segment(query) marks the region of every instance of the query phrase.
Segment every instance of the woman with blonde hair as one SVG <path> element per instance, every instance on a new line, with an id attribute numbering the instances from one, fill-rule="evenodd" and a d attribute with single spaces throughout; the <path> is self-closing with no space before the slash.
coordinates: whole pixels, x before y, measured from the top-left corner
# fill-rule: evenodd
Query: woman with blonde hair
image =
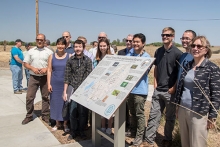
<path id="1" fill-rule="evenodd" d="M 208 40 L 203 36 L 197 36 L 192 40 L 191 49 L 191 53 L 193 57 L 192 61 L 185 65 L 185 67 L 179 67 L 183 69 L 179 81 L 177 88 L 175 102 L 178 104 L 177 115 L 179 122 L 181 139 L 181 143 L 183 147 L 207 147 L 207 140 L 208 130 L 214 128 L 220 103 L 220 70 L 218 66 L 209 60 L 212 54 L 211 46 Z"/>

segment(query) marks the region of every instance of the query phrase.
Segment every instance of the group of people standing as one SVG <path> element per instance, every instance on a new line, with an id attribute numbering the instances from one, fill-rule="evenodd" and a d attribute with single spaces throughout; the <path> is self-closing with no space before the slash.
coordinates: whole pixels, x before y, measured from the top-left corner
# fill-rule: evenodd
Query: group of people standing
<path id="1" fill-rule="evenodd" d="M 182 146 L 186 147 L 207 147 L 206 141 L 208 130 L 214 128 L 220 101 L 220 72 L 219 67 L 210 61 L 211 53 L 211 45 L 205 36 L 196 36 L 195 32 L 191 30 L 186 30 L 181 37 L 182 46 L 187 50 L 183 54 L 173 43 L 175 36 L 175 31 L 172 27 L 167 27 L 162 30 L 161 38 L 162 37 L 163 46 L 157 49 L 154 56 L 155 60 L 154 65 L 154 92 L 152 98 L 152 103 L 147 126 L 146 126 L 144 111 L 145 102 L 148 95 L 148 74 L 151 69 L 149 68 L 127 97 L 126 110 L 126 124 L 127 130 L 126 135 L 134 138 L 132 146 L 153 147 L 154 141 L 156 136 L 156 132 L 159 126 L 161 117 L 165 109 L 165 115 L 166 121 L 164 129 L 164 139 L 162 143 L 163 147 L 172 147 L 172 132 L 174 127 L 176 117 L 179 121 L 181 140 Z M 93 43 L 94 47 L 87 51 L 85 46 L 87 42 L 85 37 L 79 36 L 73 44 L 70 42 L 71 36 L 69 32 L 64 32 L 61 38 L 57 39 L 56 45 L 58 49 L 54 52 L 45 46 L 46 38 L 44 34 L 38 34 L 36 38 L 37 46 L 28 50 L 25 56 L 21 55 L 19 50 L 16 54 L 12 48 L 12 56 L 20 67 L 18 69 L 13 66 L 13 59 L 11 62 L 11 71 L 18 70 L 22 70 L 22 63 L 30 75 L 27 91 L 26 100 L 27 115 L 21 124 L 26 124 L 33 120 L 34 101 L 36 93 L 39 87 L 42 95 L 42 120 L 49 123 L 49 114 L 51 119 L 56 120 L 56 125 L 52 128 L 53 132 L 60 128 L 63 121 L 63 127 L 65 132 L 70 132 L 68 141 L 78 136 L 86 140 L 85 130 L 89 119 L 88 115 L 89 113 L 88 109 L 72 100 L 69 99 L 69 95 L 74 92 L 92 71 L 107 54 L 114 55 L 116 50 L 111 47 L 106 33 L 102 32 L 98 35 L 98 40 Z M 144 49 L 146 42 L 146 38 L 144 34 L 140 33 L 133 35 L 129 34 L 126 39 L 126 48 L 122 50 L 118 51 L 118 55 L 142 57 L 151 57 Z M 111 135 L 112 123 L 113 119 L 108 120 L 108 126 L 106 127 L 105 119 L 102 118 L 101 130 Z M 65 102 L 69 102 L 69 115 L 63 118 L 62 109 Z M 14 83 L 14 79 L 13 75 L 13 85 L 15 94 L 23 89 L 20 82 Z M 16 43 L 17 49 L 22 45 L 17 43 L 22 41 L 17 39 Z M 68 120 L 70 121 L 70 130 L 67 124 Z"/>

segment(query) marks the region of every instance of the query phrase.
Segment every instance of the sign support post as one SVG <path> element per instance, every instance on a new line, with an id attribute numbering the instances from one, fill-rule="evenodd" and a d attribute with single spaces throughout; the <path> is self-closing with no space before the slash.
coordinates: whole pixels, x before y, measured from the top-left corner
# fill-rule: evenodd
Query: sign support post
<path id="1" fill-rule="evenodd" d="M 101 123 L 101 119 L 100 115 L 95 113 L 96 112 L 92 112 L 92 141 L 93 147 L 100 147 L 101 145 L 101 135 L 108 140 L 114 144 L 114 147 L 125 147 L 125 116 L 126 102 L 126 98 L 122 103 L 120 107 L 116 110 L 115 114 L 114 125 L 114 138 L 111 136 L 102 131 L 101 131 L 100 127 Z"/>

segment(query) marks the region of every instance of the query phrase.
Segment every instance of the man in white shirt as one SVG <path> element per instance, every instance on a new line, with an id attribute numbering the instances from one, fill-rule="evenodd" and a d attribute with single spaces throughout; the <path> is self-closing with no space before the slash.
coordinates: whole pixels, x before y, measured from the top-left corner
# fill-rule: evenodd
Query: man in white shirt
<path id="1" fill-rule="evenodd" d="M 40 89 L 42 97 L 42 120 L 43 120 L 47 123 L 49 123 L 49 104 L 47 82 L 47 74 L 48 60 L 49 56 L 53 53 L 51 50 L 46 47 L 44 47 L 44 45 L 46 38 L 44 34 L 38 34 L 36 38 L 36 40 L 37 46 L 33 48 L 30 49 L 27 53 L 23 62 L 26 69 L 30 70 L 30 76 L 28 88 L 26 98 L 26 107 L 27 113 L 25 118 L 22 122 L 22 126 L 28 123 L 33 120 L 34 100 L 39 86 L 41 88 Z"/>
<path id="2" fill-rule="evenodd" d="M 104 32 L 100 32 L 98 36 L 98 40 L 97 38 L 98 42 L 100 42 L 98 41 L 104 38 L 108 38 L 106 33 Z M 92 48 L 88 51 L 93 54 L 94 57 L 96 57 L 97 49 L 97 47 L 93 48 Z M 111 46 L 110 48 L 112 54 L 115 54 L 114 50 Z"/>

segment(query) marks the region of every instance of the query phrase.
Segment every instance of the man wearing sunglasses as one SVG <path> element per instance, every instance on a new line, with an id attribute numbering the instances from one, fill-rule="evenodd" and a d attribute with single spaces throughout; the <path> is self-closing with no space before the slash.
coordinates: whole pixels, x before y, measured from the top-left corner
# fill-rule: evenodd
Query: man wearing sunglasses
<path id="1" fill-rule="evenodd" d="M 46 47 L 44 47 L 45 40 L 46 38 L 44 34 L 38 34 L 36 38 L 36 42 L 37 46 L 33 48 L 30 49 L 27 53 L 23 62 L 26 69 L 30 70 L 30 77 L 28 85 L 27 93 L 26 98 L 26 107 L 27 113 L 25 118 L 22 122 L 22 126 L 28 123 L 33 120 L 34 100 L 39 86 L 40 88 L 42 99 L 42 120 L 43 120 L 47 123 L 49 123 L 49 101 L 48 97 L 47 78 L 47 74 L 48 60 L 49 56 L 54 53 L 51 50 Z"/>
<path id="2" fill-rule="evenodd" d="M 100 40 L 104 38 L 108 38 L 106 33 L 104 32 L 100 32 L 98 36 L 98 39 L 97 39 L 99 43 L 99 39 Z M 93 54 L 94 57 L 96 57 L 97 49 L 97 47 L 93 48 L 92 48 L 88 51 Z M 115 54 L 114 50 L 111 46 L 110 49 L 110 50 L 112 54 Z"/>
<path id="3" fill-rule="evenodd" d="M 172 132 L 174 127 L 175 121 L 175 116 L 176 108 L 174 104 L 172 102 L 174 99 L 175 89 L 175 85 L 177 80 L 178 70 L 178 64 L 177 62 L 182 54 L 182 52 L 177 48 L 173 45 L 173 40 L 175 35 L 175 31 L 172 27 L 167 27 L 162 30 L 161 38 L 162 36 L 163 46 L 157 49 L 154 56 L 156 59 L 154 63 L 155 66 L 154 71 L 154 92 L 152 98 L 152 105 L 149 117 L 148 124 L 145 130 L 144 142 L 142 143 L 142 147 L 153 147 L 155 136 L 156 138 L 156 132 L 159 126 L 160 122 L 161 116 L 166 106 L 166 111 L 165 113 L 166 117 L 166 121 L 164 129 L 164 135 L 165 137 L 162 143 L 162 147 L 171 147 L 172 145 Z"/>
<path id="4" fill-rule="evenodd" d="M 181 73 L 182 73 L 184 65 L 185 65 L 190 61 L 192 61 L 193 57 L 190 52 L 191 47 L 191 43 L 192 39 L 196 37 L 196 33 L 192 30 L 186 30 L 183 34 L 181 39 L 180 37 L 180 39 L 182 43 L 182 47 L 187 51 L 181 55 L 179 62 L 180 66 L 179 67 L 178 80 L 179 78 Z"/>
<path id="5" fill-rule="evenodd" d="M 133 35 L 129 34 L 126 39 L 126 48 L 119 51 L 118 50 L 118 55 L 127 55 L 132 48 L 132 46 L 133 40 L 132 42 L 133 38 Z"/>
<path id="6" fill-rule="evenodd" d="M 67 53 L 73 54 L 74 52 L 74 48 L 71 42 L 71 36 L 70 32 L 66 31 L 67 32 L 63 32 L 62 36 L 66 39 L 67 44 L 66 49 L 65 49 Z"/>

